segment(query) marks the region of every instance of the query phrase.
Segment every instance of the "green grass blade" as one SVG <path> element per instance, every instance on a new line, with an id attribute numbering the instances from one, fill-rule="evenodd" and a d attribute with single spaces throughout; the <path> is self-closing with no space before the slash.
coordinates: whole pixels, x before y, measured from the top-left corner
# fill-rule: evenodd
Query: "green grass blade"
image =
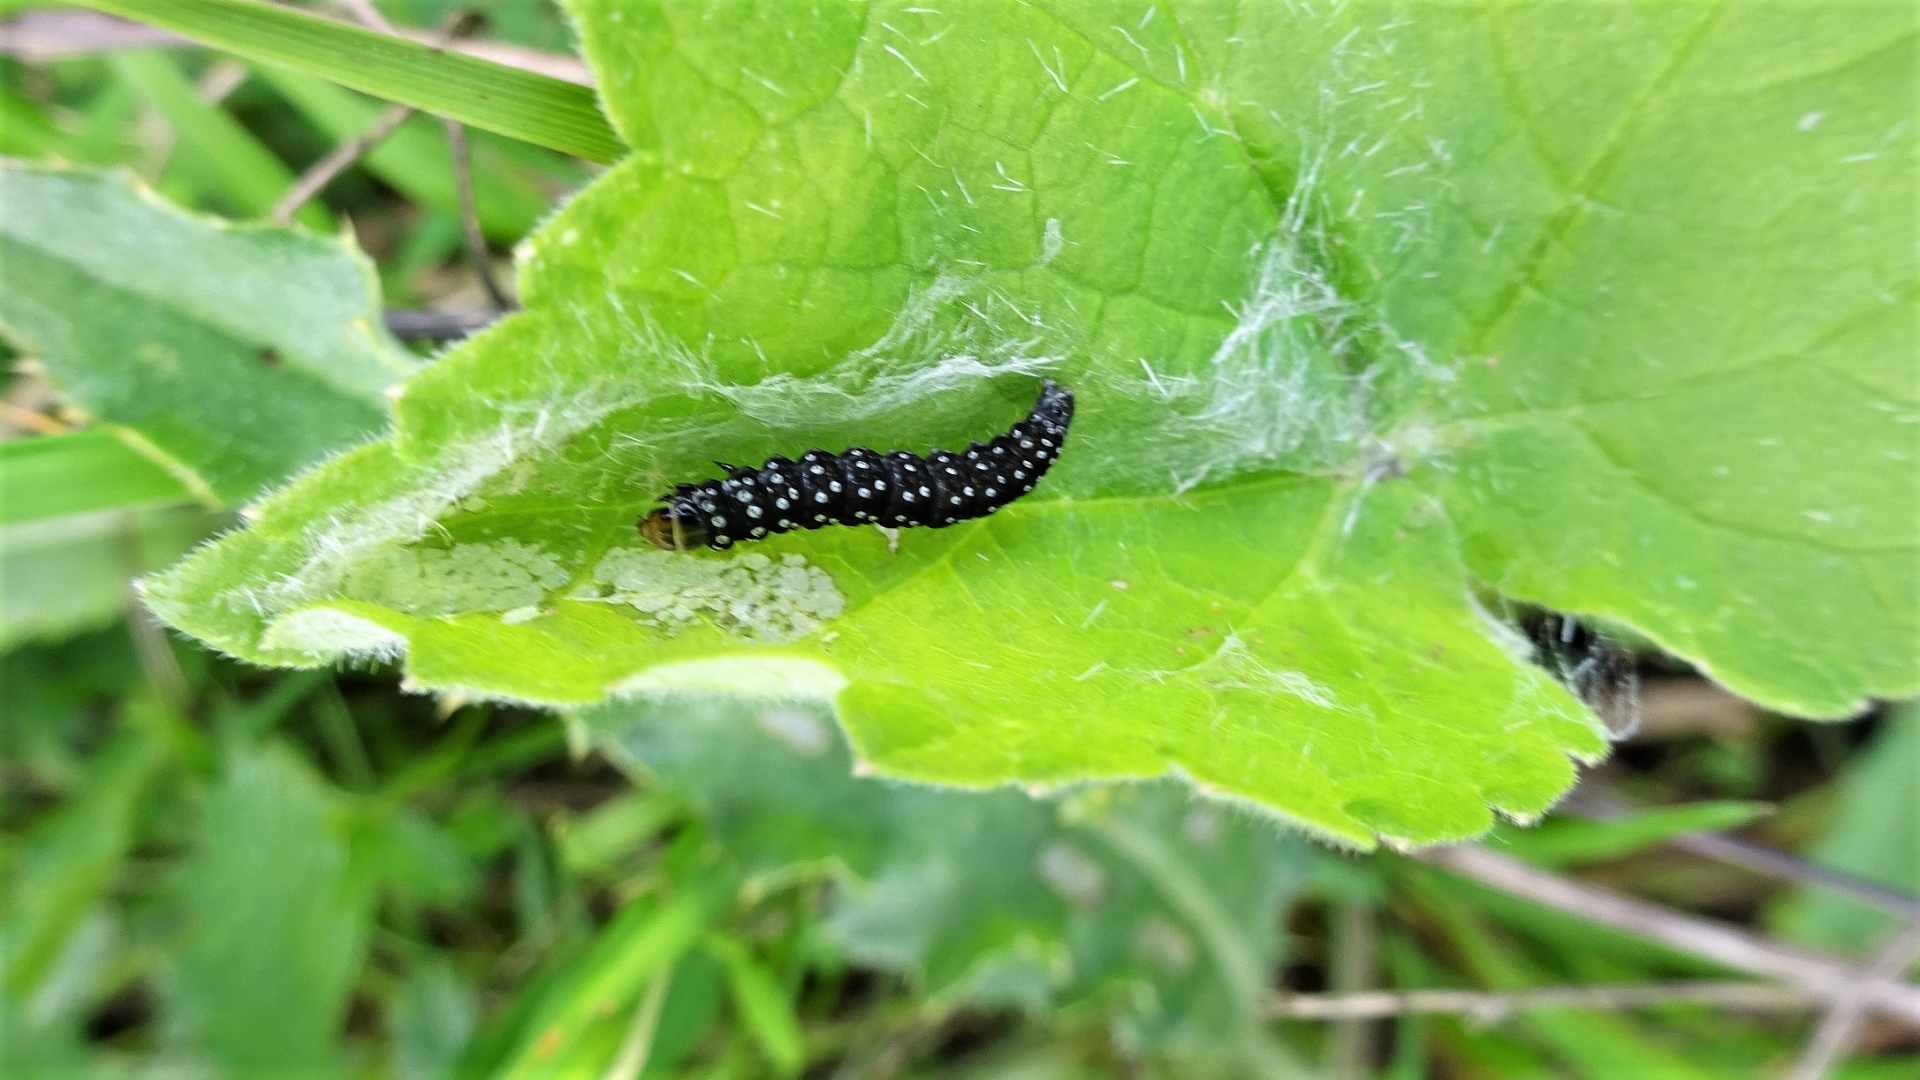
<path id="1" fill-rule="evenodd" d="M 461 121 L 467 124 L 599 162 L 610 162 L 624 153 L 624 147 L 598 108 L 594 89 L 252 0 L 83 0 L 84 6 L 158 26 L 251 60 L 279 65 L 336 81 L 353 89 Z"/>
<path id="2" fill-rule="evenodd" d="M 706 949 L 725 966 L 736 1009 L 742 1023 L 781 1077 L 796 1075 L 805 1063 L 805 1045 L 801 1022 L 787 993 L 769 970 L 755 959 L 738 940 L 719 934 L 712 934 L 705 941 Z"/>
<path id="3" fill-rule="evenodd" d="M 0 442 L 0 526 L 70 514 L 188 500 L 192 497 L 179 480 L 105 431 L 91 430 L 69 434 Z"/>

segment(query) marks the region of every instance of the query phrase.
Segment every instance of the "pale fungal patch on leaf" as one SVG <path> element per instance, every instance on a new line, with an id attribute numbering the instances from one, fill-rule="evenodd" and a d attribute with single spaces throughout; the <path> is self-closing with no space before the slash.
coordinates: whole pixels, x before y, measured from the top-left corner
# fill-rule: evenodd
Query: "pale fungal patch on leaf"
<path id="1" fill-rule="evenodd" d="M 318 662 L 350 657 L 381 661 L 395 660 L 405 655 L 408 643 L 403 635 L 371 620 L 330 607 L 323 606 L 290 613 L 277 620 L 268 630 L 262 643 L 266 648 L 303 654 Z"/>
<path id="2" fill-rule="evenodd" d="M 349 598 L 383 605 L 415 615 L 450 615 L 476 611 L 510 611 L 536 606 L 549 591 L 565 585 L 570 577 L 558 559 L 538 547 L 511 539 L 493 543 L 459 544 L 444 549 L 395 546 L 380 549 L 359 561 L 348 574 L 341 591 Z"/>
<path id="3" fill-rule="evenodd" d="M 696 558 L 655 549 L 615 548 L 602 557 L 593 572 L 593 581 L 573 592 L 573 599 L 628 605 L 640 613 L 640 621 L 675 634 L 706 619 L 731 632 L 764 643 L 785 643 L 809 636 L 825 621 L 841 615 L 846 601 L 831 576 L 795 553 L 775 558 L 755 551 L 725 560 Z"/>

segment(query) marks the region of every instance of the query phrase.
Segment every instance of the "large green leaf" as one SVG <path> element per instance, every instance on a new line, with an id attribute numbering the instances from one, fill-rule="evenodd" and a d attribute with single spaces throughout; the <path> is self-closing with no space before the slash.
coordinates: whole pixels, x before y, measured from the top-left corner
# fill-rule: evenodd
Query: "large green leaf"
<path id="1" fill-rule="evenodd" d="M 1257 1014 L 1279 946 L 1280 907 L 1304 881 L 1305 849 L 1255 818 L 1208 805 L 1175 782 L 1091 787 L 1048 795 L 1007 789 L 975 794 L 858 777 L 828 708 L 814 703 L 753 703 L 731 695 L 677 694 L 605 704 L 581 717 L 614 753 L 697 806 L 709 834 L 751 877 L 778 878 L 810 866 L 829 867 L 840 880 L 827 913 L 833 935 L 864 963 L 917 975 L 932 996 L 1038 1008 L 1110 996 L 1140 1038 L 1241 1035 Z"/>
<path id="2" fill-rule="evenodd" d="M 186 215 L 120 177 L 13 164 L 0 165 L 0 258 L 7 286 L 0 293 L 0 330 L 36 359 L 78 404 L 211 503 L 243 502 L 320 457 L 377 434 L 386 426 L 385 388 L 413 366 L 377 323 L 378 291 L 370 266 L 349 242 L 284 228 L 235 226 Z"/>
<path id="3" fill-rule="evenodd" d="M 1350 843 L 1450 840 L 1548 806 L 1604 733 L 1475 603 L 1481 588 L 1623 622 L 1774 708 L 1823 716 L 1920 686 L 1914 488 L 1914 14 L 1894 7 L 1348 6 L 1335 11 L 1200 4 L 650 5 L 580 0 L 581 33 L 610 117 L 637 153 L 569 203 L 522 251 L 522 314 L 469 341 L 405 384 L 394 434 L 299 480 L 253 524 L 155 582 L 155 604 L 175 625 L 254 661 L 311 666 L 348 653 L 405 653 L 415 685 L 560 705 L 677 684 L 834 697 L 860 756 L 892 775 L 970 785 L 1181 773 Z M 712 475 L 706 463 L 860 444 L 923 449 L 986 436 L 1025 410 L 1043 371 L 1075 388 L 1081 408 L 1061 462 L 1036 493 L 994 518 L 940 531 L 825 530 L 718 556 L 644 550 L 631 524 L 668 483 Z"/>

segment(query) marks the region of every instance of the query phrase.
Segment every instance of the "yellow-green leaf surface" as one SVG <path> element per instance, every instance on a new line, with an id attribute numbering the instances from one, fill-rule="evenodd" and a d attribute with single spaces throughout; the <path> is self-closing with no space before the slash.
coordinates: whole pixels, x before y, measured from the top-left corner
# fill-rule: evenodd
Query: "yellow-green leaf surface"
<path id="1" fill-rule="evenodd" d="M 351 653 L 404 654 L 416 685 L 563 706 L 693 686 L 833 698 L 858 754 L 884 774 L 967 785 L 1181 774 L 1352 844 L 1446 841 L 1542 810 L 1606 744 L 1601 727 L 1471 599 L 1484 589 L 1625 623 L 1768 706 L 1823 717 L 1920 686 L 1915 569 L 1915 14 L 1902 6 L 1346 5 L 1100 3 L 635 4 L 580 0 L 579 27 L 610 117 L 636 153 L 569 202 L 522 250 L 522 313 L 464 344 L 406 383 L 394 434 L 302 478 L 237 533 L 154 582 L 154 606 L 177 626 L 252 661 L 311 666 Z M 1030 405 L 1042 373 L 1074 387 L 1080 410 L 1061 461 L 1037 492 L 993 518 L 938 531 L 823 530 L 716 554 L 646 549 L 632 523 L 670 483 L 714 476 L 711 464 L 821 448 L 959 446 L 1003 428 Z"/>
<path id="2" fill-rule="evenodd" d="M 377 284 L 368 261 L 349 242 L 276 226 L 234 226 L 181 212 L 124 177 L 9 163 L 0 166 L 0 333 L 41 364 L 59 388 L 83 409 L 209 504 L 239 504 L 331 452 L 378 435 L 387 425 L 385 389 L 414 365 L 379 325 Z"/>

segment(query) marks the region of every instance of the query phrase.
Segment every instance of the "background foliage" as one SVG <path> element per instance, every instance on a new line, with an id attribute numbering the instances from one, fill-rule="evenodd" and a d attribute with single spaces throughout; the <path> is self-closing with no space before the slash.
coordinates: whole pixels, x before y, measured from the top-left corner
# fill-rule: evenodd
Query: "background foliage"
<path id="1" fill-rule="evenodd" d="M 1488 639 L 1461 581 L 1620 619 L 1777 709 L 1828 714 L 1913 687 L 1911 581 L 1912 424 L 1911 228 L 1873 228 L 1912 195 L 1912 18 L 1871 4 L 1770 37 L 1756 9 L 1521 13 L 1369 9 L 1227 29 L 1196 8 L 1082 26 L 1089 8 L 963 7 L 949 33 L 904 7 L 864 32 L 812 15 L 790 36 L 670 6 L 676 53 L 656 54 L 613 5 L 582 4 L 579 27 L 629 159 L 599 173 L 617 150 L 581 94 L 513 74 L 514 109 L 491 116 L 418 50 L 411 78 L 355 82 L 290 35 L 248 34 L 249 4 L 108 4 L 210 39 L 231 54 L 66 28 L 67 55 L 8 54 L 0 106 L 0 185 L 0 318 L 16 360 L 0 466 L 6 705 L 0 1061 L 18 1075 L 178 1072 L 215 1075 L 1748 1076 L 1791 1060 L 1806 1027 L 1695 1006 L 1333 1024 L 1271 1019 L 1284 991 L 1662 981 L 1718 975 L 1713 966 L 1393 855 L 1341 856 L 1174 782 L 1052 787 L 1075 776 L 1160 774 L 1169 761 L 1356 843 L 1473 834 L 1496 807 L 1539 810 L 1603 742 L 1572 697 Z M 1819 729 L 1744 705 L 1648 648 L 1648 729 L 1582 787 L 1669 812 L 1496 831 L 1494 849 L 1815 947 L 1862 951 L 1898 927 L 1882 910 L 1678 853 L 1664 839 L 1725 827 L 1909 892 L 1920 889 L 1909 708 Z M 798 555 L 848 592 L 836 642 L 741 647 L 742 630 L 802 637 L 827 610 L 791 604 L 678 637 L 559 589 L 583 575 L 644 592 L 659 571 L 597 570 L 634 513 L 632 479 L 814 442 L 952 443 L 1012 416 L 1030 379 L 968 395 L 960 374 L 1015 375 L 1060 362 L 1092 393 L 1083 466 L 991 530 L 770 544 L 767 590 Z M 355 89 L 438 109 L 545 146 L 474 134 L 473 219 L 498 255 L 518 246 L 526 311 L 426 368 L 382 328 L 382 308 L 479 309 L 443 128 L 416 115 L 297 213 L 304 231 L 258 225 L 295 177 L 384 108 Z M 1368 742 L 1321 695 L 1369 701 L 1389 748 L 1276 784 L 1286 751 L 1174 727 L 1200 701 L 1324 722 L 1319 760 Z M 988 746 L 939 729 L 966 672 L 928 665 L 927 614 L 1034 687 Z M 354 446 L 164 584 L 159 609 L 240 657 L 348 666 L 278 674 L 220 658 L 126 610 L 129 578 L 163 566 L 310 462 Z M 898 775 L 1043 782 L 971 793 L 875 779 L 820 703 L 712 694 L 715 679 L 819 687 L 824 655 L 852 677 L 841 717 L 865 757 Z M 272 590 L 358 505 L 402 510 L 320 595 Z M 572 26 L 546 3 L 483 4 L 490 43 L 565 53 Z M 673 394 L 690 342 L 732 326 L 695 377 L 790 374 L 776 398 Z M 1847 1076 L 1897 1076 L 1913 1066 L 1911 1029 L 1886 1021 L 1859 1033 Z M 681 692 L 597 705 L 605 686 L 659 659 L 749 658 L 652 674 Z M 540 412 L 639 371 L 645 391 L 581 422 Z M 1299 242 L 1192 270 L 1194 256 L 1279 225 Z M 646 301 L 656 327 L 590 302 L 607 272 Z M 1331 656 L 1263 640 L 1285 626 L 1352 645 Z M 1245 442 L 1274 409 L 1334 420 Z M 1276 555 L 1247 536 L 1296 544 L 1296 579 L 1266 581 Z M 443 26 L 446 5 L 390 3 L 396 24 Z M 1102 744 L 1169 730 L 1146 754 L 1091 761 Z M 1035 100 L 1058 126 L 1004 151 Z M 829 361 L 880 336 L 891 351 L 855 371 Z M 920 120 L 982 107 L 1008 132 Z M 1117 179 L 1130 156 L 1165 166 L 1145 189 Z M 853 63 L 857 78 L 815 87 L 822 54 Z M 816 131 L 792 96 L 847 105 Z M 534 434 L 474 458 L 509 416 Z M 589 706 L 557 718 L 477 697 Z M 1532 743 L 1499 728 L 1511 708 L 1540 727 Z M 1088 623 L 1066 644 L 1047 628 L 1060 611 Z M 1629 377 L 1592 358 L 1626 354 L 1649 368 Z M 721 291 L 693 259 L 733 259 Z M 768 323 L 768 297 L 815 320 Z M 911 359 L 965 357 L 916 381 Z M 926 318 L 888 338 L 903 302 Z"/>

